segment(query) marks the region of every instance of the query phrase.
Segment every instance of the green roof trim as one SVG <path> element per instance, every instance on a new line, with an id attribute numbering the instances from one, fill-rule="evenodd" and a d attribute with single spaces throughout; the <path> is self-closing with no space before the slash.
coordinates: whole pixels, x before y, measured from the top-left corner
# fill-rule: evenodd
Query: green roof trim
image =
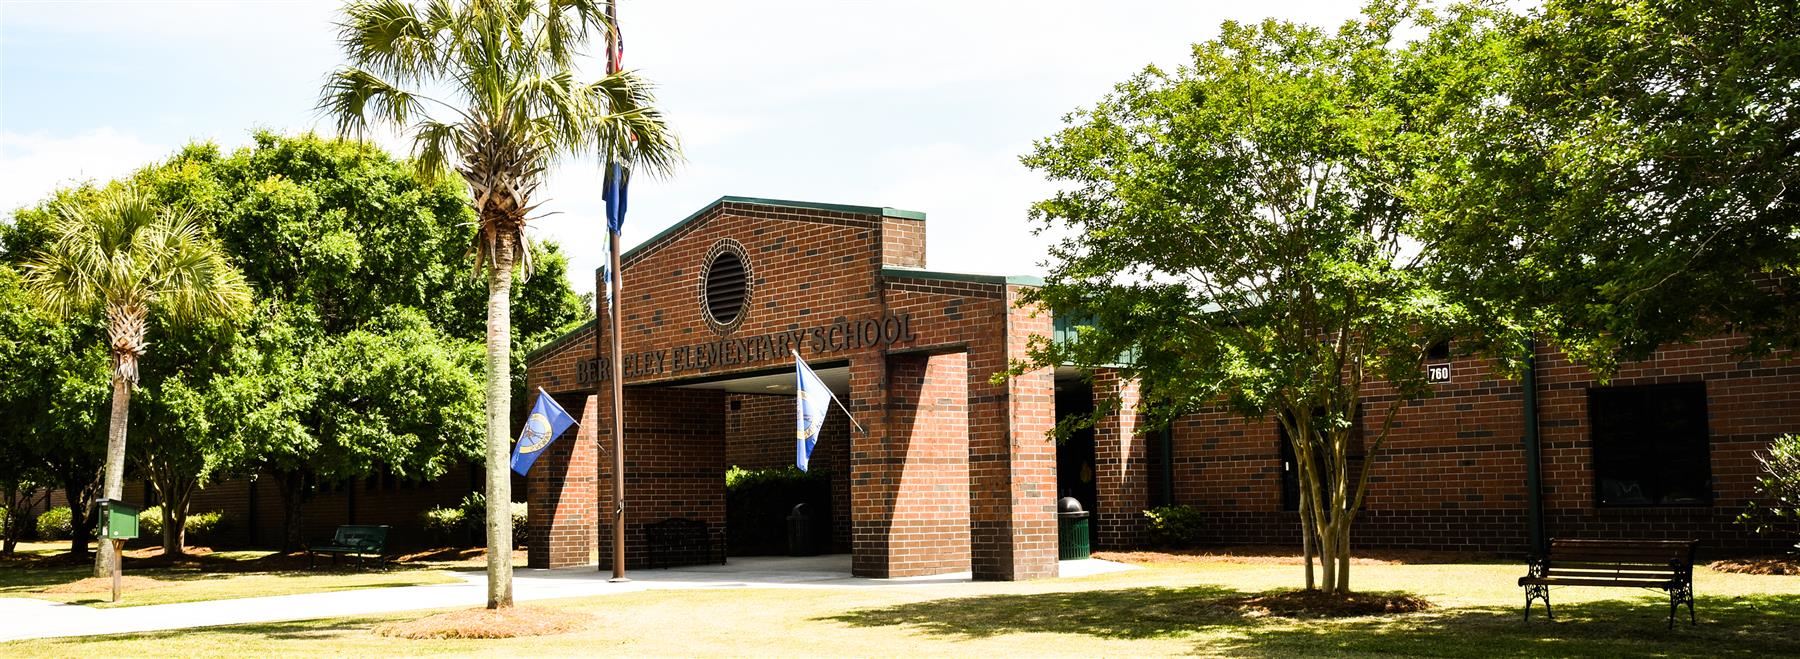
<path id="1" fill-rule="evenodd" d="M 588 321 L 564 334 L 527 353 L 526 358 L 527 365 L 544 354 L 561 348 L 570 340 L 580 334 L 595 328 L 598 319 Z"/>
<path id="2" fill-rule="evenodd" d="M 1031 276 L 985 275 L 977 274 L 944 272 L 898 267 L 883 267 L 879 274 L 884 277 L 926 279 L 1004 285 L 1015 285 L 1040 287 L 1044 285 L 1043 277 Z"/>
<path id="3" fill-rule="evenodd" d="M 817 210 L 921 221 L 927 219 L 924 212 L 882 207 L 861 206 L 735 196 L 726 195 L 721 197 L 621 254 L 621 261 L 628 261 L 647 248 L 653 246 L 723 204 L 730 203 Z"/>

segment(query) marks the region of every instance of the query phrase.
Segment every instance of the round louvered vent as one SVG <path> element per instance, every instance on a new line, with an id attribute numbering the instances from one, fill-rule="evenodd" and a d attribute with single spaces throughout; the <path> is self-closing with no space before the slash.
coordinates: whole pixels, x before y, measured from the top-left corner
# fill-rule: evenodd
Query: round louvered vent
<path id="1" fill-rule="evenodd" d="M 742 246 L 735 241 L 722 240 L 710 250 L 703 273 L 702 290 L 702 309 L 708 323 L 718 333 L 728 333 L 740 324 L 748 307 L 751 291 L 751 275 L 749 263 Z"/>

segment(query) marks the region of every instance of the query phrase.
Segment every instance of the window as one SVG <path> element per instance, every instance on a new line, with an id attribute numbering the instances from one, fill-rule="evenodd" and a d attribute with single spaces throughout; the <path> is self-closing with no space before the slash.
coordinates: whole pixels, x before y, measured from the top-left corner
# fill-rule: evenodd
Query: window
<path id="1" fill-rule="evenodd" d="M 1597 502 L 1603 506 L 1709 505 L 1712 497 L 1706 395 L 1703 382 L 1666 385 L 1591 388 L 1588 396 Z"/>

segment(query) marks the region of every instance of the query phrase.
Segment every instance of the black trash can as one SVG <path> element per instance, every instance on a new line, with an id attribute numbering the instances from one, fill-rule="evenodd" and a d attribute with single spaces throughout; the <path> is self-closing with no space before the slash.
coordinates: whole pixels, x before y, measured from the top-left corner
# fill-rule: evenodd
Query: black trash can
<path id="1" fill-rule="evenodd" d="M 787 518 L 788 542 L 788 555 L 793 556 L 813 556 L 819 553 L 812 516 L 808 513 L 806 504 L 802 503 L 794 506 Z"/>
<path id="2" fill-rule="evenodd" d="M 1072 497 L 1060 498 L 1058 515 L 1059 527 L 1059 560 L 1074 560 L 1090 558 L 1090 530 L 1089 513 L 1082 510 L 1079 501 Z"/>

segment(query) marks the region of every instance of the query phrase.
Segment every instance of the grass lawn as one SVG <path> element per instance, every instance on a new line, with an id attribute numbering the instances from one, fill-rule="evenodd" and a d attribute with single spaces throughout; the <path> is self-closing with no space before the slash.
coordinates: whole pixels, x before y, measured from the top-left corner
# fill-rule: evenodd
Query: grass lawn
<path id="1" fill-rule="evenodd" d="M 443 568 L 455 563 L 410 563 L 384 570 L 330 569 L 326 558 L 318 571 L 304 569 L 304 560 L 263 551 L 212 552 L 173 564 L 154 560 L 132 559 L 133 554 L 155 553 L 128 550 L 124 574 L 133 577 L 147 577 L 167 584 L 140 590 L 127 590 L 119 604 L 110 603 L 110 593 L 49 593 L 44 590 L 91 576 L 91 564 L 70 561 L 58 555 L 67 553 L 67 543 L 21 543 L 17 557 L 0 562 L 0 597 L 28 597 L 103 607 L 132 606 L 395 586 L 453 583 L 460 581 Z"/>
<path id="2" fill-rule="evenodd" d="M 1223 604 L 1224 599 L 1296 585 L 1300 575 L 1298 566 L 1212 558 L 1086 578 L 1028 582 L 820 589 L 669 590 L 528 604 L 585 612 L 596 619 L 589 629 L 559 636 L 491 641 L 413 641 L 376 636 L 369 629 L 382 622 L 422 617 L 426 613 L 243 626 L 84 639 L 30 641 L 0 645 L 4 656 L 167 654 L 237 656 L 252 647 L 267 655 L 515 654 L 519 655 L 629 654 L 638 655 L 1127 655 L 1172 654 L 1288 656 L 1406 655 L 1464 657 L 1523 656 L 1800 656 L 1800 577 L 1725 574 L 1702 568 L 1696 575 L 1700 626 L 1664 629 L 1667 600 L 1659 594 L 1619 589 L 1571 588 L 1553 590 L 1557 621 L 1519 621 L 1522 592 L 1513 584 L 1524 568 L 1514 563 L 1374 564 L 1353 567 L 1353 583 L 1369 591 L 1409 591 L 1434 601 L 1439 608 L 1423 613 L 1328 620 L 1275 618 Z"/>

